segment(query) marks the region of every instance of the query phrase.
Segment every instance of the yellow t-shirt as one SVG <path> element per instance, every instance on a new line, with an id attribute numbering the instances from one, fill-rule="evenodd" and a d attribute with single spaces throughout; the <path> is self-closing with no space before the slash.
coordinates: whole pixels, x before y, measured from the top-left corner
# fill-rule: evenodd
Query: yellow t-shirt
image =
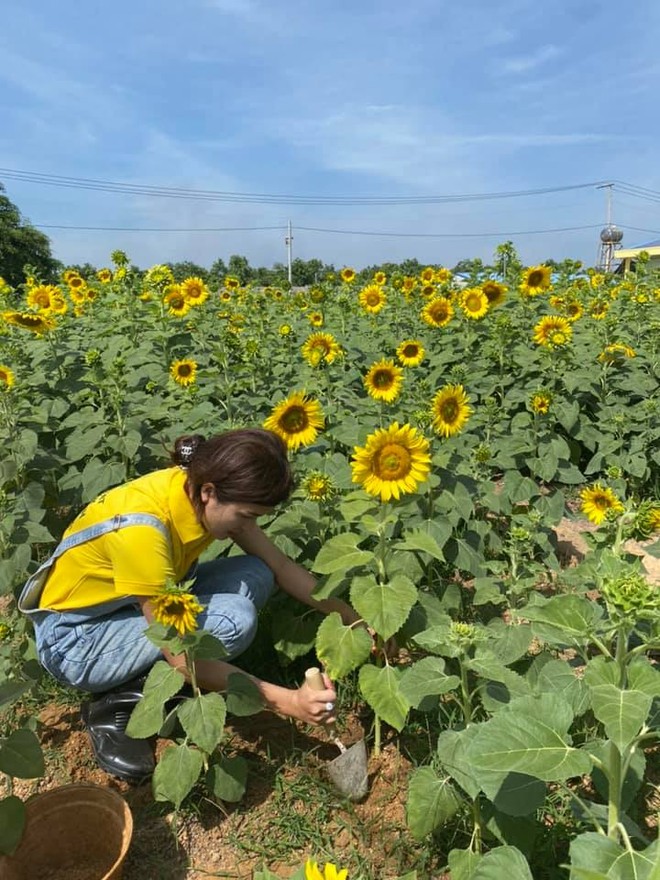
<path id="1" fill-rule="evenodd" d="M 181 580 L 192 564 L 213 539 L 198 521 L 192 504 L 185 491 L 185 473 L 176 466 L 154 472 L 107 491 L 87 506 L 65 532 L 64 537 L 119 514 L 145 513 L 154 515 L 164 523 L 170 534 L 171 542 L 158 529 L 148 525 L 131 525 L 99 537 L 66 551 L 54 564 L 41 595 L 40 607 L 55 610 L 76 610 L 131 595 L 150 596 L 165 584 L 166 579 Z"/>

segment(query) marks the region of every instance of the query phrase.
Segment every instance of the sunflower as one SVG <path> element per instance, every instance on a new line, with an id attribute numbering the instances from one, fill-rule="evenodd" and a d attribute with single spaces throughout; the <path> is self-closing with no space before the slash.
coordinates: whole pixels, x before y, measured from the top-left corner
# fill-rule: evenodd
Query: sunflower
<path id="1" fill-rule="evenodd" d="M 581 512 L 585 514 L 590 521 L 599 526 L 606 518 L 611 511 L 611 515 L 617 515 L 623 512 L 624 508 L 623 504 L 609 487 L 603 487 L 599 482 L 590 487 L 586 487 L 580 492 L 581 506 Z"/>
<path id="2" fill-rule="evenodd" d="M 602 363 L 610 365 L 620 365 L 627 359 L 636 357 L 636 352 L 629 346 L 622 343 L 613 343 L 606 346 L 597 359 Z"/>
<path id="3" fill-rule="evenodd" d="M 323 361 L 329 363 L 333 363 L 342 353 L 342 348 L 332 334 L 320 332 L 310 335 L 302 346 L 301 351 L 303 356 L 311 366 L 317 366 Z"/>
<path id="4" fill-rule="evenodd" d="M 196 596 L 177 586 L 167 585 L 150 600 L 153 616 L 156 621 L 166 627 L 174 627 L 180 637 L 193 632 L 197 629 L 197 617 L 203 610 L 203 606 L 199 604 Z"/>
<path id="5" fill-rule="evenodd" d="M 596 320 L 603 320 L 607 314 L 610 305 L 605 300 L 595 299 L 589 303 L 589 313 L 592 318 Z"/>
<path id="6" fill-rule="evenodd" d="M 108 268 L 103 268 L 98 270 L 96 274 L 98 280 L 102 283 L 106 284 L 112 282 L 112 271 Z"/>
<path id="7" fill-rule="evenodd" d="M 551 396 L 544 392 L 538 392 L 533 394 L 529 402 L 529 407 L 532 412 L 539 415 L 544 415 L 548 414 L 551 403 Z"/>
<path id="8" fill-rule="evenodd" d="M 563 306 L 561 310 L 568 321 L 574 322 L 576 321 L 583 315 L 583 309 L 581 303 L 577 300 L 573 299 L 566 302 Z"/>
<path id="9" fill-rule="evenodd" d="M 453 316 L 454 312 L 454 308 L 450 302 L 446 297 L 439 296 L 432 299 L 421 311 L 421 316 L 424 321 L 431 326 L 436 327 L 443 327 L 447 325 Z"/>
<path id="10" fill-rule="evenodd" d="M 489 306 L 487 297 L 479 286 L 474 288 L 469 288 L 463 291 L 460 296 L 460 305 L 465 315 L 472 320 L 478 320 L 482 318 L 487 314 Z"/>
<path id="11" fill-rule="evenodd" d="M 374 283 L 363 288 L 358 297 L 361 307 L 370 314 L 375 315 L 381 311 L 387 302 L 387 297 L 381 286 Z"/>
<path id="12" fill-rule="evenodd" d="M 467 395 L 462 385 L 446 385 L 435 394 L 431 404 L 432 426 L 437 433 L 446 438 L 459 433 L 464 427 L 472 412 Z"/>
<path id="13" fill-rule="evenodd" d="M 176 383 L 184 387 L 194 384 L 196 380 L 197 363 L 194 360 L 188 359 L 174 361 L 170 367 L 170 375 Z"/>
<path id="14" fill-rule="evenodd" d="M 489 309 L 501 304 L 505 300 L 507 287 L 494 280 L 487 280 L 481 288 L 487 300 Z"/>
<path id="15" fill-rule="evenodd" d="M 417 340 L 404 340 L 398 347 L 396 353 L 400 363 L 406 367 L 414 367 L 419 365 L 423 360 L 425 356 L 425 350 L 421 342 Z"/>
<path id="16" fill-rule="evenodd" d="M 15 376 L 12 370 L 8 366 L 0 364 L 0 387 L 3 386 L 5 391 L 11 389 L 15 383 Z"/>
<path id="17" fill-rule="evenodd" d="M 9 294 L 12 290 L 11 286 L 6 281 L 3 277 L 0 276 L 0 296 L 5 296 Z"/>
<path id="18" fill-rule="evenodd" d="M 411 293 L 417 285 L 417 281 L 416 278 L 409 276 L 404 276 L 401 285 L 402 290 L 406 293 Z"/>
<path id="19" fill-rule="evenodd" d="M 329 500 L 337 491 L 337 487 L 330 477 L 318 471 L 313 471 L 308 473 L 302 482 L 301 487 L 307 500 L 321 502 Z"/>
<path id="20" fill-rule="evenodd" d="M 301 446 L 308 446 L 315 441 L 319 431 L 323 429 L 325 424 L 323 413 L 319 401 L 308 397 L 303 389 L 293 393 L 286 399 L 275 406 L 270 415 L 263 423 L 264 428 L 275 433 L 285 441 L 288 449 L 295 451 Z"/>
<path id="21" fill-rule="evenodd" d="M 540 265 L 538 266 L 530 267 L 525 270 L 520 288 L 521 292 L 524 296 L 530 297 L 538 295 L 549 288 L 551 285 L 551 270 L 549 266 Z"/>
<path id="22" fill-rule="evenodd" d="M 436 271 L 432 266 L 428 266 L 420 272 L 420 280 L 426 284 L 430 283 L 434 281 Z"/>
<path id="23" fill-rule="evenodd" d="M 184 297 L 189 304 L 193 306 L 202 304 L 209 296 L 209 290 L 207 286 L 200 277 L 192 276 L 185 279 L 180 285 Z"/>
<path id="24" fill-rule="evenodd" d="M 319 327 L 323 326 L 324 320 L 323 313 L 316 311 L 309 313 L 308 318 L 310 324 L 314 327 Z"/>
<path id="25" fill-rule="evenodd" d="M 533 337 L 534 342 L 547 348 L 557 348 L 566 345 L 570 342 L 572 335 L 572 328 L 571 324 L 565 317 L 559 316 L 545 316 L 538 321 L 534 328 Z"/>
<path id="26" fill-rule="evenodd" d="M 598 273 L 594 273 L 590 279 L 590 283 L 591 287 L 595 289 L 600 287 L 604 284 L 605 280 L 605 275 Z"/>
<path id="27" fill-rule="evenodd" d="M 308 859 L 305 865 L 305 880 L 347 880 L 348 874 L 348 869 L 338 869 L 334 863 L 326 863 L 322 874 L 316 862 Z"/>
<path id="28" fill-rule="evenodd" d="M 79 277 L 79 273 L 74 270 L 68 269 L 63 272 L 62 277 L 65 283 L 69 283 L 70 279 Z"/>
<path id="29" fill-rule="evenodd" d="M 427 299 L 430 299 L 437 295 L 438 292 L 435 283 L 427 283 L 422 286 L 421 291 L 422 296 Z"/>
<path id="30" fill-rule="evenodd" d="M 52 296 L 51 305 L 47 313 L 54 315 L 62 315 L 66 313 L 68 309 L 67 301 L 59 290 Z"/>
<path id="31" fill-rule="evenodd" d="M 430 471 L 431 461 L 429 452 L 430 446 L 429 441 L 408 423 L 401 426 L 396 422 L 386 429 L 378 429 L 368 437 L 364 447 L 355 447 L 351 465 L 353 482 L 361 484 L 366 492 L 386 502 L 393 498 L 398 499 L 400 495 L 415 492 L 418 484 L 426 479 Z"/>
<path id="32" fill-rule="evenodd" d="M 71 290 L 79 290 L 86 287 L 86 282 L 79 274 L 75 273 L 70 273 L 66 279 L 67 284 Z"/>
<path id="33" fill-rule="evenodd" d="M 144 277 L 144 283 L 149 287 L 154 287 L 161 288 L 175 282 L 174 274 L 169 266 L 162 264 L 156 264 L 147 270 Z"/>
<path id="34" fill-rule="evenodd" d="M 449 282 L 452 278 L 452 274 L 451 270 L 445 267 L 440 267 L 435 271 L 433 279 L 435 283 L 441 284 L 445 284 Z"/>
<path id="35" fill-rule="evenodd" d="M 42 314 L 29 313 L 14 311 L 3 312 L 2 316 L 6 323 L 14 325 L 30 331 L 37 335 L 41 335 L 54 329 L 56 325 L 52 319 Z"/>
<path id="36" fill-rule="evenodd" d="M 380 285 L 384 285 L 387 279 L 386 274 L 382 271 L 377 271 L 374 275 L 373 279 L 373 283 Z"/>
<path id="37" fill-rule="evenodd" d="M 57 294 L 61 299 L 61 293 L 58 287 L 53 285 L 40 285 L 29 289 L 26 300 L 28 307 L 45 312 L 50 312 L 54 298 Z"/>
<path id="38" fill-rule="evenodd" d="M 225 289 L 220 292 L 219 297 L 222 302 L 228 302 L 232 301 L 232 295 L 231 290 Z"/>
<path id="39" fill-rule="evenodd" d="M 281 324 L 278 330 L 280 336 L 284 337 L 288 336 L 292 333 L 292 329 L 291 325 L 287 324 Z"/>
<path id="40" fill-rule="evenodd" d="M 163 304 L 167 307 L 169 315 L 176 317 L 183 317 L 191 310 L 191 303 L 185 298 L 180 284 L 171 284 L 165 290 L 165 294 L 163 297 Z"/>
<path id="41" fill-rule="evenodd" d="M 228 290 L 237 290 L 240 286 L 240 281 L 236 277 L 227 275 L 229 276 L 225 276 L 223 283 L 225 288 Z"/>
<path id="42" fill-rule="evenodd" d="M 383 359 L 371 366 L 364 379 L 364 384 L 368 393 L 373 399 L 389 403 L 393 402 L 399 396 L 403 381 L 403 373 L 401 368 L 397 367 L 392 360 Z"/>
<path id="43" fill-rule="evenodd" d="M 356 276 L 356 273 L 354 269 L 350 267 L 344 267 L 340 272 L 341 279 L 344 283 L 349 284 L 353 282 Z"/>

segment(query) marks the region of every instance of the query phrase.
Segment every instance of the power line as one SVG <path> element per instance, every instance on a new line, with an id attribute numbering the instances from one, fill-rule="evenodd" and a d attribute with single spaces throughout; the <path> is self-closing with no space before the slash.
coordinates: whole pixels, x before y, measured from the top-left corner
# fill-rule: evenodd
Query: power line
<path id="1" fill-rule="evenodd" d="M 600 181 L 516 191 L 419 196 L 330 196 L 254 193 L 210 190 L 200 190 L 177 187 L 124 183 L 100 179 L 72 177 L 12 169 L 0 168 L 0 175 L 7 179 L 36 184 L 155 197 L 162 197 L 193 200 L 288 205 L 368 205 L 435 204 L 465 202 L 536 196 L 596 187 L 604 182 Z"/>
<path id="2" fill-rule="evenodd" d="M 602 223 L 596 224 L 545 229 L 517 231 L 504 231 L 473 233 L 414 233 L 379 231 L 351 230 L 332 229 L 302 226 L 295 226 L 295 230 L 322 233 L 344 235 L 401 238 L 467 238 L 515 236 L 545 234 L 602 228 Z M 41 229 L 53 229 L 83 231 L 161 232 L 189 233 L 202 233 L 275 230 L 286 231 L 287 227 L 281 225 L 275 226 L 241 227 L 176 228 L 166 227 L 116 227 L 61 225 L 32 223 L 31 225 Z M 636 227 L 621 227 L 633 229 Z"/>

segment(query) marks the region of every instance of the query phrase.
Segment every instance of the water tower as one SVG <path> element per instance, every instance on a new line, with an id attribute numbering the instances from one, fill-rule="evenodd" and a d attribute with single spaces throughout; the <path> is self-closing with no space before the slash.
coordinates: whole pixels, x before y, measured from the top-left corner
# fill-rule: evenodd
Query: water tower
<path id="1" fill-rule="evenodd" d="M 613 182 L 596 187 L 606 190 L 607 198 L 607 225 L 600 231 L 600 245 L 597 263 L 597 267 L 600 271 L 607 272 L 611 272 L 616 248 L 619 247 L 623 237 L 623 232 L 612 223 L 612 196 Z"/>
<path id="2" fill-rule="evenodd" d="M 611 272 L 616 249 L 619 247 L 623 237 L 623 231 L 614 225 L 609 224 L 600 231 L 600 246 L 597 267 L 600 271 L 607 272 Z"/>

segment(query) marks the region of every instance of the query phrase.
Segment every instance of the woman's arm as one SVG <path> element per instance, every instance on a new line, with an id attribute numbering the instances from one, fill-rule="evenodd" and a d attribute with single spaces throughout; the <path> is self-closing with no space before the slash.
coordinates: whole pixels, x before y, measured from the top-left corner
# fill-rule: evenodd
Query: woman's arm
<path id="1" fill-rule="evenodd" d="M 326 614 L 333 612 L 339 612 L 345 625 L 356 623 L 360 618 L 348 604 L 340 599 L 332 598 L 321 600 L 313 599 L 312 594 L 316 581 L 311 573 L 288 557 L 276 547 L 254 520 L 248 521 L 240 530 L 229 535 L 244 552 L 257 556 L 271 569 L 279 586 L 287 593 L 305 604 Z"/>
<path id="2" fill-rule="evenodd" d="M 203 690 L 223 692 L 227 690 L 229 677 L 233 673 L 247 675 L 256 685 L 264 701 L 265 707 L 280 714 L 313 724 L 331 723 L 335 720 L 333 714 L 327 711 L 326 703 L 335 702 L 336 693 L 329 679 L 325 677 L 326 690 L 314 691 L 305 683 L 298 689 L 289 689 L 261 680 L 223 660 L 197 660 L 195 666 L 197 683 Z M 165 659 L 189 681 L 190 677 L 186 665 L 186 658 L 184 654 L 175 655 L 162 648 Z M 154 621 L 153 610 L 148 597 L 137 597 L 145 617 L 150 624 Z"/>

